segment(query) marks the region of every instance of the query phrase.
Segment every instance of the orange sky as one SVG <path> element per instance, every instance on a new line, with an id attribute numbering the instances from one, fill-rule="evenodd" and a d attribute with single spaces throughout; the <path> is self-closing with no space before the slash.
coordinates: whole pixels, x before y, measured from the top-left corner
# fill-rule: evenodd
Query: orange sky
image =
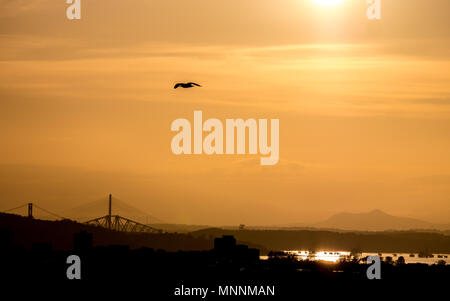
<path id="1" fill-rule="evenodd" d="M 66 210 L 110 193 L 166 222 L 206 224 L 276 224 L 317 221 L 340 211 L 360 212 L 379 208 L 392 214 L 415 217 L 442 223 L 450 220 L 450 5 L 449 0 L 384 0 L 381 21 L 367 21 L 365 0 L 348 0 L 336 7 L 320 7 L 307 0 L 248 0 L 108 0 L 82 1 L 82 21 L 68 21 L 65 15 L 66 1 L 42 0 L 0 0 L 0 210 L 33 201 L 56 212 Z M 174 156 L 170 149 L 170 123 L 177 118 L 193 119 L 193 110 L 202 110 L 205 118 L 280 118 L 280 162 L 274 166 L 259 166 L 259 156 Z M 179 81 L 197 81 L 205 87 L 189 90 L 172 90 L 173 84 Z"/>

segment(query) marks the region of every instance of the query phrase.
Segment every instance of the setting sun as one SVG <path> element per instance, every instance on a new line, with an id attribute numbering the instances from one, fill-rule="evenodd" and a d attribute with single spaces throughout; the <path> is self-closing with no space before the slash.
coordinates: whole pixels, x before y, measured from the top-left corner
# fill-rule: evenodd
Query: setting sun
<path id="1" fill-rule="evenodd" d="M 316 5 L 325 6 L 334 6 L 342 3 L 344 1 L 342 0 L 313 0 L 313 1 Z"/>

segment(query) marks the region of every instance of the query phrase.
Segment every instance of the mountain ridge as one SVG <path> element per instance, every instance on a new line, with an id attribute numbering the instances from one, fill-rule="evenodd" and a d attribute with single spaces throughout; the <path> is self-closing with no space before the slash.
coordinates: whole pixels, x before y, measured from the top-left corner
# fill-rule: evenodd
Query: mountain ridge
<path id="1" fill-rule="evenodd" d="M 333 215 L 321 222 L 311 224 L 311 226 L 319 228 L 330 228 L 346 230 L 374 231 L 397 230 L 431 229 L 438 230 L 450 230 L 450 224 L 436 224 L 418 219 L 414 218 L 395 216 L 387 213 L 379 209 L 375 209 L 371 211 L 359 213 L 341 212 Z"/>

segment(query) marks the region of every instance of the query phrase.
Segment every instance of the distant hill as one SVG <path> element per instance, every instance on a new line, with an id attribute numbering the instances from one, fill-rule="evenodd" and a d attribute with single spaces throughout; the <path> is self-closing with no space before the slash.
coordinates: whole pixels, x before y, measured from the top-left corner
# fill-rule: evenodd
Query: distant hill
<path id="1" fill-rule="evenodd" d="M 450 225 L 440 224 L 435 224 L 412 218 L 401 217 L 390 215 L 380 210 L 374 210 L 366 213 L 348 213 L 344 212 L 332 216 L 325 221 L 313 224 L 312 226 L 319 228 L 336 229 L 348 230 L 369 231 L 400 230 L 428 230 L 432 229 L 439 230 L 450 230 Z"/>
<path id="2" fill-rule="evenodd" d="M 5 238 L 9 238 L 9 232 L 12 236 L 13 243 L 28 249 L 34 244 L 47 243 L 51 245 L 54 250 L 71 250 L 73 246 L 73 234 L 82 231 L 86 231 L 93 234 L 93 246 L 123 245 L 128 246 L 133 249 L 144 247 L 164 250 L 173 252 L 181 250 L 209 250 L 213 248 L 213 242 L 211 238 L 207 237 L 192 237 L 191 235 L 178 233 L 132 233 L 115 231 L 111 231 L 100 227 L 83 224 L 69 220 L 53 221 L 34 219 L 13 214 L 0 213 L 0 246 L 5 243 Z"/>
<path id="3" fill-rule="evenodd" d="M 210 226 L 206 225 L 197 225 L 177 224 L 157 223 L 153 224 L 149 224 L 149 226 L 154 227 L 154 228 L 164 230 L 162 231 L 173 233 L 173 232 L 180 233 L 187 233 L 204 229 L 210 228 Z"/>
<path id="4" fill-rule="evenodd" d="M 382 252 L 417 253 L 421 252 L 444 253 L 450 253 L 450 237 L 441 233 L 437 233 L 417 231 L 391 231 L 369 232 L 361 232 L 318 230 L 288 230 L 284 229 L 272 230 L 235 230 L 215 228 L 210 228 L 197 231 L 190 233 L 195 237 L 203 238 L 210 237 L 220 237 L 223 235 L 232 235 L 239 241 L 247 242 L 250 245 L 256 245 L 263 246 L 267 250 L 340 250 L 368 252 Z M 266 254 L 262 248 L 261 254 Z"/>

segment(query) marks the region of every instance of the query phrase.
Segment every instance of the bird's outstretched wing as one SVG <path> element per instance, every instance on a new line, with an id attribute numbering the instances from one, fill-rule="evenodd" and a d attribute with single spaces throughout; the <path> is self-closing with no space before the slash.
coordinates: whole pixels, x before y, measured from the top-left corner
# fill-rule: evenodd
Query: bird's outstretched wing
<path id="1" fill-rule="evenodd" d="M 200 87 L 202 86 L 198 84 L 193 82 L 189 82 L 188 84 L 194 85 Z"/>
<path id="2" fill-rule="evenodd" d="M 178 84 L 175 84 L 174 89 L 176 89 L 180 86 L 182 85 L 180 83 L 176 83 Z"/>

